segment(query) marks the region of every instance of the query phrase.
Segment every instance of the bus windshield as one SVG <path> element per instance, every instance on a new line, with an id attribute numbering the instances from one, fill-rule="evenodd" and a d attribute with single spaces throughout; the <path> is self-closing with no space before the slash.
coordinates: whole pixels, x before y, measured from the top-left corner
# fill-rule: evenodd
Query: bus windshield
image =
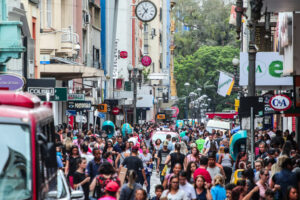
<path id="1" fill-rule="evenodd" d="M 27 199 L 31 199 L 32 186 L 31 171 L 30 129 L 28 125 L 4 124 L 0 124 L 0 188 L 0 199 L 12 200 L 17 199 L 23 200 Z"/>

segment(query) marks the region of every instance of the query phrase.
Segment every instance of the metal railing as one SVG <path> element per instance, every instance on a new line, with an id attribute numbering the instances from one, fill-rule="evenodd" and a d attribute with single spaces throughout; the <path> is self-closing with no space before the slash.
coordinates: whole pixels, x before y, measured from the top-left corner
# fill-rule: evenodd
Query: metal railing
<path id="1" fill-rule="evenodd" d="M 62 29 L 61 33 L 62 31 L 61 40 L 63 42 L 69 42 L 74 44 L 78 44 L 79 42 L 79 35 L 77 33 L 71 32 L 73 31 L 69 28 L 62 28 Z"/>

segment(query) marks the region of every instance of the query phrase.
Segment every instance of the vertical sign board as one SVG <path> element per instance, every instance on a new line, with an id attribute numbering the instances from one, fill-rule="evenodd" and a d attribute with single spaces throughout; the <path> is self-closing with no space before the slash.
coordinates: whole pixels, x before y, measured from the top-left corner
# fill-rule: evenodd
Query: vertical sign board
<path id="1" fill-rule="evenodd" d="M 295 98 L 294 97 L 295 101 L 294 99 L 295 103 L 295 107 L 300 107 L 300 76 L 294 76 L 294 92 Z"/>

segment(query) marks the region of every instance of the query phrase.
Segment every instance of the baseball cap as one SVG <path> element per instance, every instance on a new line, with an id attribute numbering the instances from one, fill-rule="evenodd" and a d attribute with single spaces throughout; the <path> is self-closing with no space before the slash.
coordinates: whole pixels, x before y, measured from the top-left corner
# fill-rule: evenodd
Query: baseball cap
<path id="1" fill-rule="evenodd" d="M 164 141 L 163 144 L 163 146 L 168 146 L 168 141 Z"/>
<path id="2" fill-rule="evenodd" d="M 111 181 L 106 185 L 105 190 L 108 191 L 113 192 L 117 192 L 119 190 L 119 186 L 115 181 Z"/>

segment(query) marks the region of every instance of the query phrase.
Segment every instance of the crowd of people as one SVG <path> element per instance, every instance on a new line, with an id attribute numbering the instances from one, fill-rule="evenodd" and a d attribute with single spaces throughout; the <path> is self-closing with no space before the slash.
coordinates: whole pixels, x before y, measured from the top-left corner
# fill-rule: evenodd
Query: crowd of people
<path id="1" fill-rule="evenodd" d="M 256 130 L 255 135 L 255 160 L 253 168 L 250 157 L 242 145 L 235 160 L 229 152 L 231 135 L 229 131 L 223 132 L 218 130 L 206 131 L 204 124 L 193 126 L 186 125 L 179 129 L 173 124 L 146 123 L 142 125 L 134 125 L 132 133 L 123 135 L 121 130 L 117 128 L 113 137 L 109 138 L 106 132 L 97 128 L 84 126 L 82 130 L 65 126 L 58 126 L 56 135 L 58 167 L 64 171 L 72 188 L 84 190 L 85 200 L 91 199 L 110 200 L 116 199 L 125 200 L 226 200 L 282 200 L 299 200 L 300 172 L 300 156 L 295 138 L 295 132 L 275 130 Z M 164 140 L 159 139 L 152 141 L 151 136 L 153 132 L 168 129 L 179 134 L 177 138 L 166 132 L 166 136 Z M 157 174 L 158 183 L 151 183 L 151 176 Z M 239 170 L 241 176 L 237 181 L 233 173 Z M 154 192 L 150 195 L 151 187 Z"/>

